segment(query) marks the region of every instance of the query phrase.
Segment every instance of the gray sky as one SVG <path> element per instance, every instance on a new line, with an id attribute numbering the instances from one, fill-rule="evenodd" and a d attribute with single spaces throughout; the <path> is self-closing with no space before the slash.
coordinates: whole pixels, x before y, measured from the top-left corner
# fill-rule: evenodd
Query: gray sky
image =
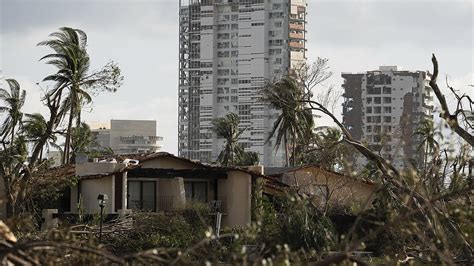
<path id="1" fill-rule="evenodd" d="M 112 119 L 156 119 L 158 123 L 158 134 L 164 137 L 164 150 L 177 153 L 178 0 L 0 0 L 0 67 L 5 77 L 16 78 L 27 91 L 26 112 L 44 111 L 39 102 L 41 91 L 35 83 L 56 70 L 37 60 L 50 51 L 45 47 L 36 47 L 36 43 L 48 38 L 48 34 L 63 26 L 77 27 L 87 32 L 89 39 L 89 48 L 93 69 L 97 69 L 111 59 L 119 64 L 125 77 L 124 85 L 117 93 L 104 93 L 96 97 L 93 105 L 87 108 L 83 116 L 88 122 L 105 121 Z M 395 1 L 378 1 L 308 0 L 308 57 L 310 61 L 319 56 L 329 58 L 334 75 L 325 85 L 341 86 L 340 72 L 358 72 L 377 69 L 379 65 L 398 65 L 410 70 L 431 70 L 430 55 L 436 52 L 443 75 L 448 75 L 452 84 L 472 95 L 472 89 L 467 84 L 474 84 L 473 41 L 473 5 L 471 1 L 436 0 L 430 1 L 403 0 Z"/>

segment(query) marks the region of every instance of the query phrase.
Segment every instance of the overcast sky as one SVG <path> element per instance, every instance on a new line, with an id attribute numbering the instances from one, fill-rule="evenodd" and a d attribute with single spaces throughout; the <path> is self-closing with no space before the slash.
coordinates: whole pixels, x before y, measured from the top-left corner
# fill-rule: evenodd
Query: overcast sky
<path id="1" fill-rule="evenodd" d="M 82 116 L 89 122 L 107 121 L 111 119 L 156 119 L 158 124 L 158 134 L 164 137 L 163 145 L 165 151 L 177 153 L 178 0 L 0 0 L 0 67 L 5 77 L 17 79 L 28 94 L 25 112 L 45 111 L 39 102 L 41 90 L 35 83 L 56 70 L 37 60 L 50 51 L 45 47 L 37 47 L 36 43 L 48 38 L 48 34 L 63 26 L 80 28 L 88 34 L 88 48 L 94 70 L 111 60 L 117 61 L 125 77 L 124 85 L 115 93 L 104 93 L 96 97 L 93 103 Z M 473 25 L 473 3 L 469 0 L 462 1 L 446 0 L 418 1 L 414 0 L 378 1 L 308 0 L 308 57 L 310 62 L 319 56 L 329 58 L 334 75 L 324 86 L 334 85 L 340 87 L 341 81 L 340 72 L 358 72 L 377 69 L 379 65 L 398 65 L 410 70 L 431 70 L 430 55 L 436 52 L 443 75 L 448 75 L 452 84 L 472 95 L 467 85 L 474 84 Z"/>

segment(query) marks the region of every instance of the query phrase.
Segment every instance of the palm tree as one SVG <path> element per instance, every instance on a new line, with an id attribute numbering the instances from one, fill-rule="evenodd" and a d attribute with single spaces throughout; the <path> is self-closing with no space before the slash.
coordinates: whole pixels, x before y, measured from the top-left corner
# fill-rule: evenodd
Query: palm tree
<path id="1" fill-rule="evenodd" d="M 73 161 L 75 159 L 77 155 L 82 153 L 85 154 L 89 152 L 89 149 L 94 142 L 94 138 L 91 131 L 89 126 L 85 123 L 81 123 L 79 127 L 74 127 L 72 133 L 71 145 L 72 157 Z"/>
<path id="2" fill-rule="evenodd" d="M 439 144 L 436 139 L 438 137 L 442 140 L 443 136 L 440 131 L 435 130 L 433 121 L 425 118 L 422 122 L 420 127 L 415 131 L 415 135 L 420 135 L 422 139 L 418 147 L 418 151 L 424 148 L 424 157 L 423 162 L 425 170 L 427 165 L 428 157 L 428 153 L 438 153 L 439 149 Z"/>
<path id="3" fill-rule="evenodd" d="M 0 135 L 2 143 L 6 143 L 5 142 L 9 136 L 10 139 L 10 147 L 13 148 L 15 141 L 15 131 L 17 127 L 21 127 L 21 123 L 23 115 L 21 109 L 25 102 L 26 92 L 25 90 L 21 90 L 19 83 L 13 79 L 5 79 L 10 89 L 10 93 L 4 89 L 0 88 L 0 100 L 4 102 L 6 106 L 0 106 L 0 113 L 8 113 L 7 116 L 0 129 Z"/>
<path id="4" fill-rule="evenodd" d="M 26 118 L 23 124 L 23 130 L 25 134 L 26 140 L 27 141 L 33 144 L 33 151 L 39 145 L 41 145 L 40 140 L 43 136 L 48 135 L 45 145 L 48 150 L 51 146 L 61 151 L 61 148 L 56 143 L 57 139 L 56 135 L 47 133 L 47 129 L 48 125 L 46 119 L 42 115 L 38 113 L 32 114 L 25 114 Z M 43 157 L 43 147 L 40 151 L 39 160 L 41 161 Z"/>
<path id="5" fill-rule="evenodd" d="M 222 165 L 227 166 L 234 166 L 242 160 L 244 154 L 244 150 L 238 142 L 239 136 L 246 130 L 238 128 L 240 120 L 237 114 L 233 113 L 228 113 L 225 117 L 217 118 L 212 121 L 213 128 L 212 129 L 214 133 L 216 133 L 217 137 L 225 139 L 225 143 L 224 148 L 218 156 L 218 160 Z"/>
<path id="6" fill-rule="evenodd" d="M 62 103 L 61 116 L 67 112 L 69 116 L 66 133 L 65 150 L 65 156 L 63 156 L 63 163 L 67 163 L 70 160 L 72 129 L 74 119 L 79 129 L 81 122 L 81 111 L 83 104 L 92 103 L 91 90 L 115 92 L 122 84 L 123 79 L 120 68 L 112 61 L 108 62 L 104 67 L 97 71 L 89 72 L 90 64 L 90 59 L 86 49 L 87 43 L 87 34 L 81 30 L 65 27 L 61 27 L 59 31 L 51 34 L 52 39 L 41 42 L 37 45 L 50 47 L 54 52 L 43 57 L 39 60 L 47 60 L 46 63 L 54 66 L 58 69 L 57 73 L 47 76 L 43 81 L 52 81 L 56 83 L 54 88 L 48 95 L 62 94 L 63 90 L 67 90 L 67 94 Z"/>
<path id="7" fill-rule="evenodd" d="M 292 146 L 292 164 L 296 165 L 296 149 L 298 138 L 304 138 L 310 134 L 314 125 L 312 112 L 306 107 L 305 100 L 307 100 L 307 96 L 295 80 L 290 77 L 287 77 L 275 83 L 265 87 L 262 91 L 263 101 L 268 103 L 274 108 L 281 111 L 277 119 L 274 123 L 273 127 L 267 139 L 267 143 L 276 133 L 276 139 L 275 148 L 278 149 L 283 143 L 285 146 L 286 166 L 290 166 L 289 157 L 290 157 L 289 146 Z"/>
<path id="8" fill-rule="evenodd" d="M 68 89 L 67 95 L 63 102 L 62 106 L 63 112 L 67 110 L 69 114 L 69 118 L 67 126 L 65 144 L 65 154 L 63 158 L 63 163 L 69 163 L 72 128 L 73 120 L 76 119 L 76 126 L 80 126 L 81 118 L 80 119 L 82 105 L 92 102 L 92 97 L 85 89 L 93 85 L 96 80 L 91 78 L 89 73 L 90 61 L 86 48 L 87 44 L 87 35 L 82 30 L 62 27 L 59 32 L 55 32 L 50 35 L 53 39 L 41 42 L 37 45 L 43 46 L 47 46 L 53 49 L 54 53 L 44 56 L 39 60 L 49 60 L 45 63 L 55 66 L 58 70 L 57 73 L 46 77 L 43 81 L 55 81 L 56 85 L 52 93 L 61 93 L 64 88 Z"/>

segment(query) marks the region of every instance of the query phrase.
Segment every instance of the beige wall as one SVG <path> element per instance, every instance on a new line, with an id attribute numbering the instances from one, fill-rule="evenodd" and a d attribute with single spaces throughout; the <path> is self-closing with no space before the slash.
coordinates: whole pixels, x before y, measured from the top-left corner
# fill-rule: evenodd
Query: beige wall
<path id="1" fill-rule="evenodd" d="M 115 197 L 114 184 L 115 180 L 115 176 L 110 176 L 97 179 L 85 179 L 80 181 L 81 185 L 82 207 L 85 214 L 93 214 L 100 213 L 100 209 L 98 205 L 97 198 L 99 194 L 107 194 L 108 198 L 107 204 L 104 209 L 104 213 L 114 213 Z M 73 199 L 74 193 L 72 193 L 71 203 L 77 201 L 77 194 Z M 77 212 L 77 208 L 75 207 L 71 209 Z"/>
<path id="2" fill-rule="evenodd" d="M 119 171 L 125 167 L 126 165 L 122 163 L 101 163 L 88 162 L 84 163 L 78 164 L 75 165 L 76 169 L 76 175 L 87 175 L 96 174 L 107 173 L 111 173 Z"/>
<path id="3" fill-rule="evenodd" d="M 240 171 L 229 171 L 227 179 L 218 179 L 218 198 L 226 198 L 227 215 L 223 216 L 222 226 L 243 226 L 251 223 L 251 175 Z M 185 198 L 184 181 L 208 181 L 208 200 L 214 200 L 214 195 L 213 186 L 209 179 L 204 176 L 201 180 L 195 178 L 183 180 L 182 178 L 168 179 L 152 179 L 157 181 L 157 198 L 161 195 L 168 196 L 172 196 L 178 206 L 184 206 L 186 202 Z M 171 157 L 162 157 L 146 161 L 140 163 L 143 168 L 180 169 L 194 169 L 200 167 L 193 164 Z M 141 178 L 135 180 L 145 180 Z M 147 180 L 152 180 L 148 178 Z"/>
<path id="4" fill-rule="evenodd" d="M 294 172 L 282 174 L 281 181 L 292 186 L 299 186 L 300 191 L 306 193 L 313 194 L 321 197 L 326 204 L 326 200 L 329 208 L 340 207 L 350 208 L 357 211 L 366 204 L 367 201 L 371 202 L 374 197 L 373 192 L 376 186 L 344 176 L 326 171 L 316 167 L 308 167 Z M 328 189 L 328 193 L 323 192 L 326 186 Z"/>
<path id="5" fill-rule="evenodd" d="M 227 211 L 227 215 L 222 217 L 222 225 L 231 227 L 236 226 L 243 226 L 251 223 L 251 175 L 240 171 L 229 171 L 227 179 L 219 179 L 218 184 L 218 197 L 226 198 Z"/>
<path id="6" fill-rule="evenodd" d="M 173 196 L 173 208 L 177 209 L 184 207 L 186 203 L 184 187 L 184 179 L 180 177 L 176 177 L 172 179 L 166 179 L 162 178 L 160 179 L 156 179 L 158 188 L 157 191 L 157 200 L 159 196 Z M 156 206 L 159 206 L 158 201 Z"/>
<path id="7" fill-rule="evenodd" d="M 160 158 L 153 159 L 148 161 L 140 162 L 140 165 L 144 168 L 152 168 L 173 169 L 177 169 L 175 170 L 184 169 L 191 169 L 198 168 L 197 166 L 191 163 L 186 162 L 176 158 L 168 157 L 158 157 Z"/>

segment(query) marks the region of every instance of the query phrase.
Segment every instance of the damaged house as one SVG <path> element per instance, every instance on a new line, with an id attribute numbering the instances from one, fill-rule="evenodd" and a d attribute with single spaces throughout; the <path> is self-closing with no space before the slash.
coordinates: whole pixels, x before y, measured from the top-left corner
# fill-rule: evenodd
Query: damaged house
<path id="1" fill-rule="evenodd" d="M 100 211 L 96 198 L 100 194 L 108 194 L 109 202 L 105 208 L 106 214 L 115 214 L 124 209 L 141 210 L 155 212 L 163 212 L 182 208 L 190 203 L 204 203 L 223 213 L 222 222 L 223 226 L 242 226 L 250 223 L 251 219 L 253 184 L 259 178 L 265 178 L 261 173 L 262 166 L 255 166 L 255 172 L 234 168 L 227 168 L 212 166 L 182 158 L 164 152 L 160 152 L 145 156 L 136 161 L 137 165 L 128 164 L 126 159 L 124 163 L 108 162 L 87 162 L 80 164 L 76 164 L 76 173 L 78 177 L 78 184 L 71 188 L 70 212 L 75 213 L 82 212 L 92 214 Z M 269 185 L 269 189 L 276 190 Z"/>

